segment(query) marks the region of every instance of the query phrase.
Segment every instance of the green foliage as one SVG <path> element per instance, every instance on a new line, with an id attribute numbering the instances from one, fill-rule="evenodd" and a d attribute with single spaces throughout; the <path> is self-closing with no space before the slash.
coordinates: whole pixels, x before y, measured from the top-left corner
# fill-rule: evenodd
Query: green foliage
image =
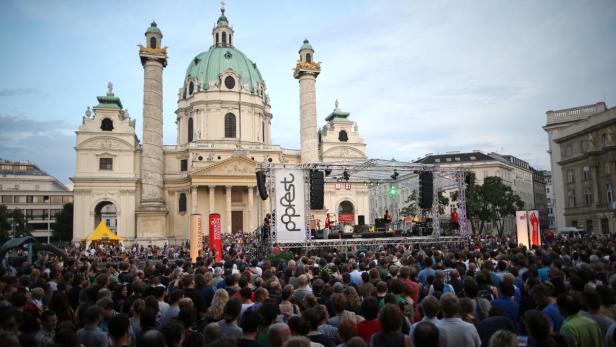
<path id="1" fill-rule="evenodd" d="M 294 259 L 294 253 L 290 251 L 281 251 L 280 253 L 276 254 L 270 254 L 267 258 L 270 262 L 272 267 L 277 267 L 280 263 L 285 262 L 285 263 L 292 259 Z"/>
<path id="2" fill-rule="evenodd" d="M 486 222 L 490 222 L 496 226 L 498 234 L 502 235 L 504 231 L 504 217 L 514 215 L 516 210 L 524 209 L 524 203 L 517 194 L 514 194 L 510 186 L 505 185 L 500 177 L 485 177 L 483 186 L 476 185 L 467 189 L 467 213 L 473 225 L 473 230 L 477 230 L 480 234 L 482 233 Z M 481 224 L 476 226 L 477 221 Z"/>
<path id="3" fill-rule="evenodd" d="M 0 205 L 0 242 L 5 242 L 9 237 L 9 233 L 11 229 L 10 214 L 10 213 L 6 205 Z"/>
<path id="4" fill-rule="evenodd" d="M 28 236 L 31 236 L 31 227 L 28 223 L 21 209 L 10 210 L 4 205 L 0 205 L 0 243 L 3 243 L 11 238 L 16 238 Z"/>
<path id="5" fill-rule="evenodd" d="M 74 211 L 73 203 L 68 203 L 63 206 L 63 208 L 55 217 L 55 222 L 53 232 L 53 237 L 60 241 L 71 241 L 73 236 L 73 209 Z"/>
<path id="6" fill-rule="evenodd" d="M 405 201 L 405 204 L 408 204 L 400 210 L 400 215 L 405 217 L 409 217 L 414 215 L 418 213 L 419 211 L 417 195 L 417 191 L 412 191 Z"/>

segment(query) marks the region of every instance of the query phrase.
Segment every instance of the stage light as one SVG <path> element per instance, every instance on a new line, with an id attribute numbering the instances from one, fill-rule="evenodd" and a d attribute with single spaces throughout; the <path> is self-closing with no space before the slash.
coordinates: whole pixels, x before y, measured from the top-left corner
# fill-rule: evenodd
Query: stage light
<path id="1" fill-rule="evenodd" d="M 397 189 L 395 185 L 391 185 L 389 189 L 389 193 L 392 197 L 393 196 L 397 194 Z"/>

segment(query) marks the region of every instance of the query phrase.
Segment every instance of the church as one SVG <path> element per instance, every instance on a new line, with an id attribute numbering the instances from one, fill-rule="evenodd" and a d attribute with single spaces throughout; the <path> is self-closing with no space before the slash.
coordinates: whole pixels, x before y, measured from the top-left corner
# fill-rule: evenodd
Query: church
<path id="1" fill-rule="evenodd" d="M 163 46 L 163 33 L 154 21 L 145 32 L 145 42 L 139 46 L 139 57 L 144 73 L 143 106 L 143 132 L 140 140 L 135 131 L 135 119 L 131 118 L 110 83 L 106 95 L 97 97 L 98 105 L 88 108 L 76 133 L 76 173 L 71 179 L 74 185 L 74 241 L 82 240 L 103 220 L 114 233 L 131 243 L 158 244 L 178 244 L 189 238 L 189 223 L 191 214 L 202 214 L 205 226 L 209 213 L 220 213 L 223 233 L 252 233 L 271 209 L 270 202 L 261 200 L 258 193 L 255 173 L 259 164 L 285 164 L 292 165 L 366 159 L 366 145 L 359 133 L 357 124 L 350 120 L 350 113 L 342 111 L 337 102 L 333 111 L 324 118 L 324 125 L 318 126 L 316 104 L 316 80 L 321 71 L 321 64 L 315 60 L 315 52 L 308 40 L 303 40 L 292 76 L 299 81 L 300 117 L 274 120 L 270 110 L 270 102 L 265 81 L 254 62 L 236 47 L 235 33 L 226 16 L 223 3 L 220 15 L 212 31 L 212 44 L 207 51 L 197 54 L 188 64 L 184 80 L 177 94 L 177 108 L 175 112 L 176 144 L 163 145 L 163 72 L 167 64 L 167 47 Z M 320 220 L 322 227 L 327 213 L 344 223 L 353 224 L 369 214 L 368 186 L 360 183 L 341 183 L 327 178 L 324 190 L 324 210 L 310 211 L 313 221 Z M 288 149 L 272 143 L 271 125 L 273 121 L 299 123 L 301 149 Z"/>

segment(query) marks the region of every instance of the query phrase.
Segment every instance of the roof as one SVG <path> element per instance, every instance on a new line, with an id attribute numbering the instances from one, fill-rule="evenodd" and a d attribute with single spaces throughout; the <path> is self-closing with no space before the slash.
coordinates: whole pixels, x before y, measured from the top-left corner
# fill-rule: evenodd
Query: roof
<path id="1" fill-rule="evenodd" d="M 336 121 L 351 122 L 351 121 L 347 119 L 350 114 L 350 112 L 345 112 L 340 109 L 340 105 L 338 100 L 336 100 L 335 103 L 335 107 L 333 111 L 327 116 L 325 120 L 329 122 L 330 121 Z"/>
<path id="2" fill-rule="evenodd" d="M 125 239 L 118 236 L 109 230 L 105 223 L 101 220 L 99 224 L 93 232 L 89 236 L 84 239 L 84 241 L 120 241 Z"/>
<path id="3" fill-rule="evenodd" d="M 39 168 L 35 164 L 27 162 L 12 161 L 4 160 L 0 160 L 0 175 L 10 175 L 33 176 L 48 176 L 48 174 Z"/>
<path id="4" fill-rule="evenodd" d="M 104 96 L 97 96 L 97 101 L 98 99 L 99 104 L 93 107 L 95 109 L 99 108 L 114 109 L 122 109 L 123 107 L 119 97 L 114 96 L 114 94 L 108 94 Z"/>
<path id="5" fill-rule="evenodd" d="M 435 164 L 453 162 L 467 162 L 490 161 L 497 161 L 494 158 L 481 152 L 460 153 L 456 152 L 457 153 L 452 153 L 433 155 L 428 155 L 423 158 L 416 161 L 417 163 L 428 164 Z"/>
<path id="6" fill-rule="evenodd" d="M 147 29 L 145 34 L 147 35 L 147 33 L 157 33 L 162 35 L 162 34 L 155 21 L 154 20 L 151 24 L 151 26 Z"/>
<path id="7" fill-rule="evenodd" d="M 303 41 L 303 45 L 300 47 L 300 51 L 305 49 L 314 51 L 314 50 L 310 44 L 307 38 Z"/>
<path id="8" fill-rule="evenodd" d="M 200 82 L 203 90 L 208 90 L 211 81 L 219 81 L 219 75 L 230 69 L 239 75 L 241 84 L 248 84 L 251 93 L 257 92 L 259 84 L 263 83 L 263 79 L 256 65 L 243 53 L 237 49 L 232 47 L 212 47 L 207 51 L 199 54 L 192 60 L 187 69 L 185 80 L 190 78 L 191 80 Z"/>

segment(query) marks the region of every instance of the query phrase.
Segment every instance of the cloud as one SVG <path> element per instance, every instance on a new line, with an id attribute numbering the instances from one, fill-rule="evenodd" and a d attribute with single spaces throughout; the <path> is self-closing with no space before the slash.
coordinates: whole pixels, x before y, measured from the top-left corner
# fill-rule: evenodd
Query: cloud
<path id="1" fill-rule="evenodd" d="M 19 96 L 25 95 L 40 94 L 41 92 L 40 90 L 31 88 L 3 88 L 5 89 L 0 89 L 0 97 L 4 97 Z"/>
<path id="2" fill-rule="evenodd" d="M 43 170 L 54 176 L 63 182 L 68 183 L 68 178 L 74 174 L 75 159 L 73 148 L 75 139 L 73 130 L 62 121 L 54 120 L 39 121 L 27 118 L 20 114 L 14 115 L 0 114 L 0 158 L 4 159 L 35 162 Z"/>

